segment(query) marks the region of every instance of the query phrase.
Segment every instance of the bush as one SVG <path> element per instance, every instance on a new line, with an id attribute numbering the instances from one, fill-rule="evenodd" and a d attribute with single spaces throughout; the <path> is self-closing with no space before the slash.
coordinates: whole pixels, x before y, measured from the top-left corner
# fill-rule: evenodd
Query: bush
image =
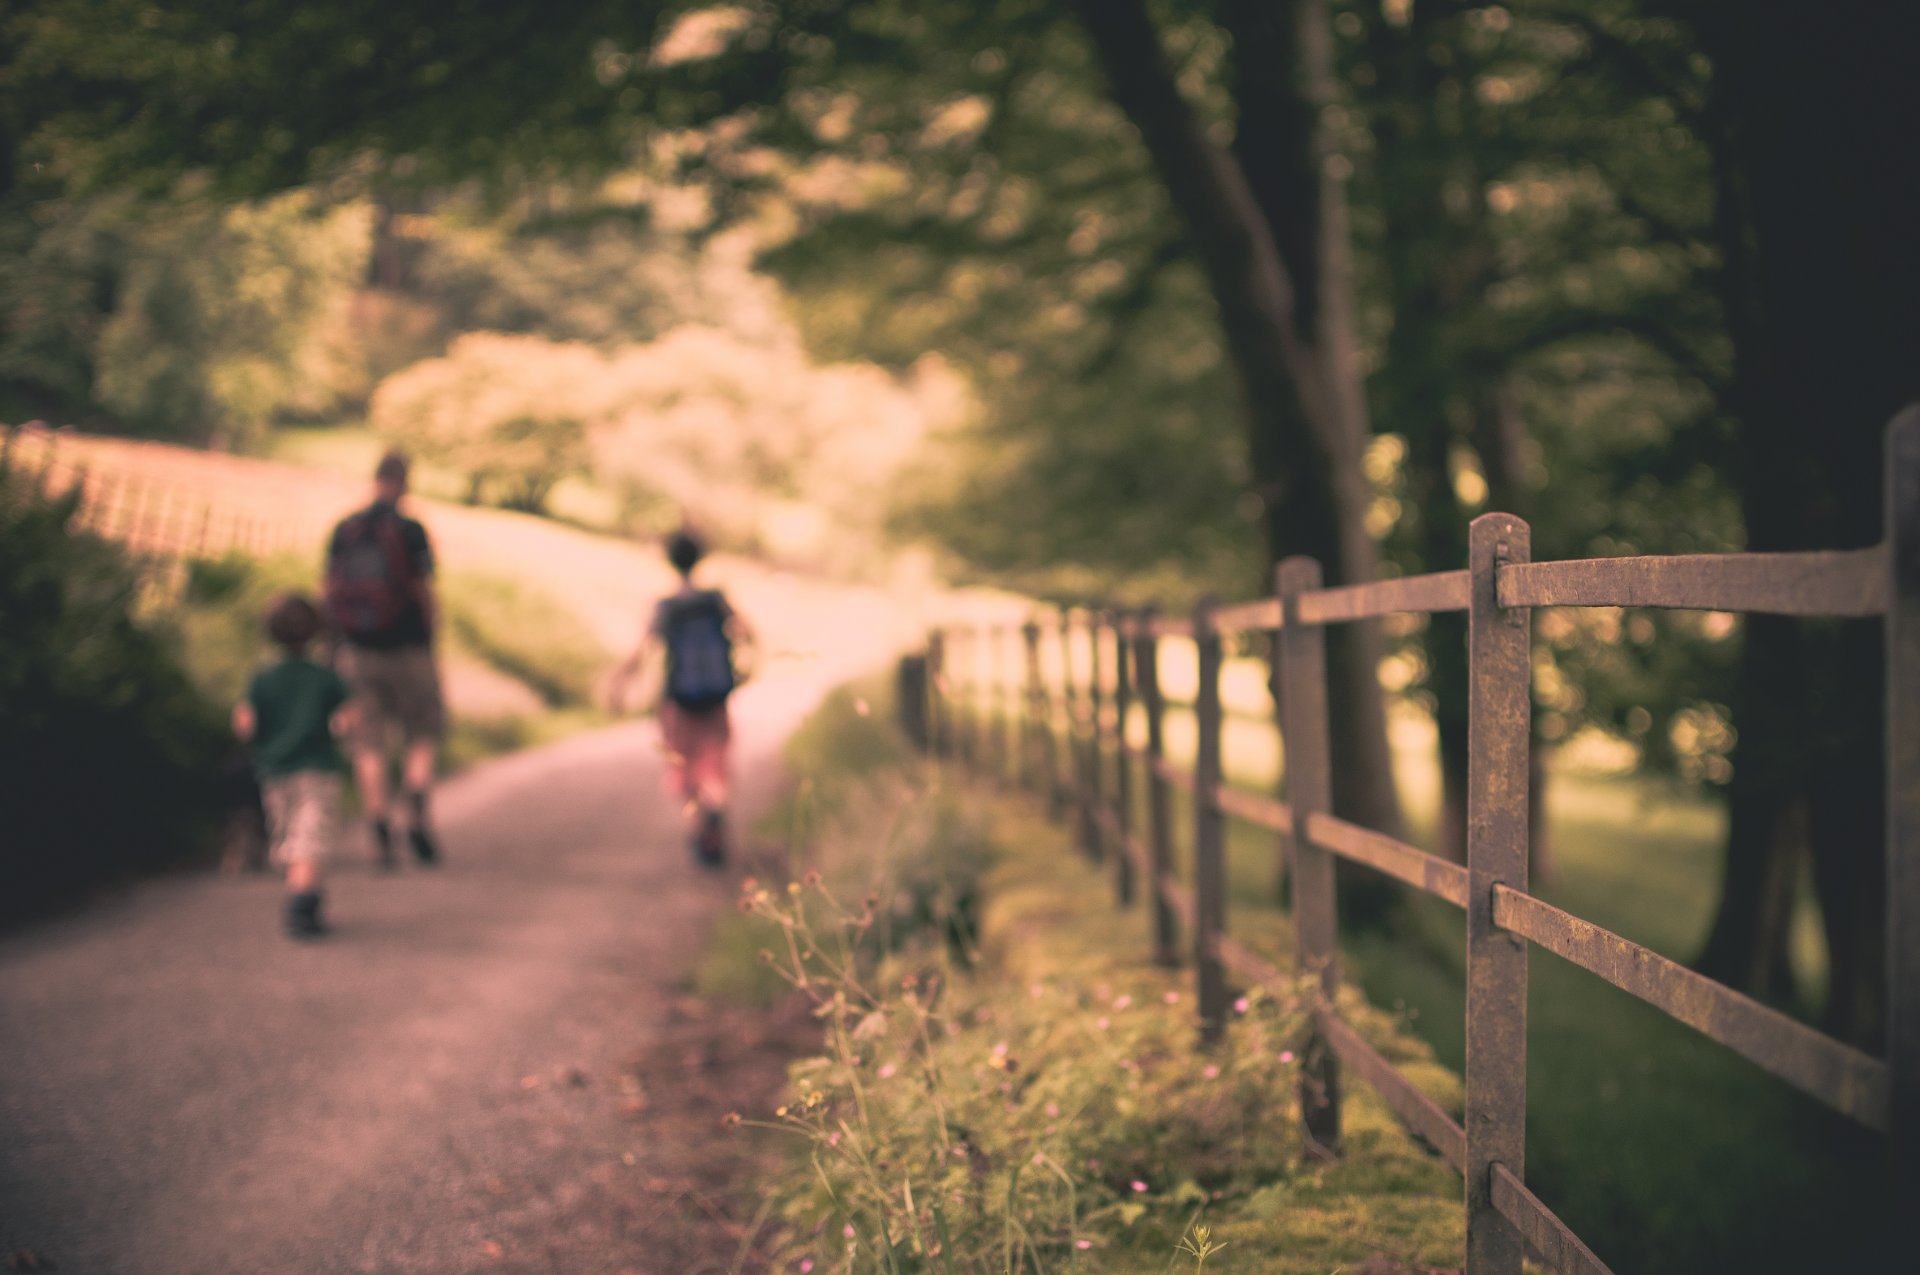
<path id="1" fill-rule="evenodd" d="M 0 852 L 0 919 L 31 915 L 107 882 L 179 860 L 198 842 L 216 803 L 218 763 L 227 746 L 222 711 L 198 691 L 184 671 L 174 637 L 138 622 L 134 613 L 139 576 L 116 547 L 72 529 L 74 498 L 44 498 L 17 476 L 0 467 L 0 615 L 6 615 L 6 638 L 0 649 L 0 816 L 6 850 Z"/>

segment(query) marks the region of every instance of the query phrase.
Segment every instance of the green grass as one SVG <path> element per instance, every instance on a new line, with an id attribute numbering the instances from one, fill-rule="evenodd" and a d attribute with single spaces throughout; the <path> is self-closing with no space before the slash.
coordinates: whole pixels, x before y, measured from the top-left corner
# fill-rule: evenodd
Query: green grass
<path id="1" fill-rule="evenodd" d="M 929 1091 L 892 1095 L 885 1078 L 873 1079 L 857 1126 L 901 1173 L 926 1161 L 913 1134 L 943 1102 L 965 1119 L 989 1224 L 970 1225 L 971 1250 L 956 1237 L 953 1269 L 976 1269 L 961 1256 L 989 1252 L 1007 1227 L 1033 1239 L 1034 1269 L 1144 1273 L 1194 1269 L 1177 1247 L 1197 1217 L 1226 1246 L 1205 1269 L 1322 1275 L 1381 1253 L 1406 1261 L 1454 1267 L 1462 1248 L 1458 1179 L 1402 1131 L 1374 1095 L 1358 1090 L 1346 1106 L 1346 1155 L 1327 1166 L 1300 1157 L 1291 1073 L 1272 1032 L 1299 1031 L 1299 1006 L 1278 1003 L 1240 1023 L 1220 1052 L 1199 1052 L 1189 976 L 1151 964 L 1145 907 L 1118 910 L 1106 871 L 1087 864 L 1032 806 L 909 754 L 894 731 L 882 689 L 872 685 L 837 694 L 791 742 L 792 795 L 766 831 L 796 840 L 791 864 L 821 869 L 838 898 L 859 897 L 862 875 L 878 864 L 889 880 L 873 890 L 882 915 L 898 915 L 891 887 L 933 877 L 950 886 L 985 855 L 976 973 L 953 978 L 951 1030 L 916 1056 L 941 1077 Z M 854 1270 L 881 1269 L 883 1231 L 902 1270 L 943 1270 L 935 1258 L 910 1252 L 898 1214 L 891 1229 L 874 1223 L 902 1179 L 881 1174 L 862 1197 L 862 1166 L 835 1163 L 837 1142 L 811 1143 L 828 1163 L 839 1205 L 860 1238 Z M 757 955 L 781 936 L 764 914 L 723 920 L 694 977 L 701 991 L 765 999 L 776 991 Z M 1356 1000 L 1348 1008 L 1361 1030 L 1441 1102 L 1458 1105 L 1458 1079 L 1434 1062 L 1430 1048 Z M 1271 909 L 1237 908 L 1234 929 L 1269 949 L 1288 949 L 1286 919 Z M 1007 1169 L 1043 1152 L 1078 1182 L 1065 1197 Z M 915 1200 L 969 1198 L 964 1160 L 959 1174 L 916 1179 Z M 827 911 L 805 886 L 791 915 L 814 937 Z M 1026 1083 L 1003 1092 L 991 1060 L 1010 1045 Z M 785 1205 L 802 1253 L 811 1214 L 789 1194 Z M 833 1067 L 825 1060 L 795 1068 L 817 1086 Z M 772 905 L 785 907 L 786 894 L 771 882 Z M 789 1128 L 815 1108 L 794 1106 Z M 839 1234 L 841 1214 L 817 1219 Z M 908 969 L 926 968 L 908 945 Z M 1066 1115 L 1037 1114 L 1046 1101 Z"/>
<path id="2" fill-rule="evenodd" d="M 376 463 L 392 443 L 359 421 L 350 421 L 326 426 L 276 427 L 266 435 L 261 445 L 263 455 L 273 460 L 357 478 L 370 478 Z M 548 496 L 547 515 L 556 520 L 594 531 L 626 533 L 633 512 L 619 494 L 582 476 L 563 478 Z M 415 463 L 411 475 L 411 486 L 418 495 L 457 503 L 466 499 L 467 485 L 459 474 L 427 463 Z"/>
<path id="3" fill-rule="evenodd" d="M 574 613 L 556 599 L 505 577 L 473 573 L 454 573 L 443 584 L 441 599 L 449 632 L 488 663 L 532 688 L 551 708 L 583 707 L 592 704 L 596 684 L 609 665 L 611 656 Z"/>
<path id="4" fill-rule="evenodd" d="M 1724 1048 L 1558 958 L 1536 951 L 1530 966 L 1529 1183 L 1615 1269 L 1654 1273 L 1731 1269 L 1785 1273 L 1853 1265 L 1869 1270 L 1886 1247 L 1887 1188 L 1879 1142 Z M 1683 963 L 1698 950 L 1710 924 L 1720 877 L 1724 814 L 1718 802 L 1640 778 L 1558 773 L 1548 781 L 1549 872 L 1535 890 L 1561 907 Z M 1343 932 L 1344 967 L 1369 997 L 1430 1043 L 1442 1064 L 1457 1071 L 1464 1066 L 1464 925 L 1456 909 L 1415 895 L 1395 933 Z M 1271 833 L 1228 820 L 1228 877 L 1237 933 L 1274 897 L 1276 848 Z M 1793 924 L 1793 962 L 1804 1013 L 1815 1011 L 1824 992 L 1824 953 L 1811 900 L 1804 888 Z M 1431 841 L 1438 788 L 1431 759 L 1409 749 L 1396 758 L 1415 840 Z M 1229 761 L 1231 779 L 1256 791 L 1271 791 L 1277 760 L 1270 748 Z M 1176 862 L 1190 880 L 1191 802 L 1174 791 Z"/>
<path id="5" fill-rule="evenodd" d="M 1712 1270 L 1790 1272 L 1872 1266 L 1885 1247 L 1886 1186 L 1877 1141 L 1727 1050 L 1572 965 L 1537 950 L 1529 966 L 1529 1182 L 1616 1269 L 1662 1274 Z M 1716 803 L 1673 795 L 1644 780 L 1560 775 L 1549 782 L 1549 827 L 1553 872 L 1538 891 L 1550 901 L 1675 959 L 1689 958 L 1705 936 L 1718 883 L 1722 823 Z M 1402 1008 L 1443 1061 L 1459 1067 L 1464 1059 L 1463 927 L 1457 911 L 1420 899 L 1402 936 L 1367 935 L 1348 942 L 1350 966 L 1375 1002 Z M 1796 958 L 1804 985 L 1815 991 L 1823 974 L 1815 935 L 1803 904 Z"/>

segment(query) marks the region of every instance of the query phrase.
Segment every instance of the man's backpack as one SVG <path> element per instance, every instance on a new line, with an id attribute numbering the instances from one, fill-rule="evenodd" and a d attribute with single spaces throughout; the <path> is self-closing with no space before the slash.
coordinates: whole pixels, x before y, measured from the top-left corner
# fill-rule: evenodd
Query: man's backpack
<path id="1" fill-rule="evenodd" d="M 706 591 L 667 601 L 662 627 L 667 656 L 666 694 L 677 706 L 694 711 L 716 707 L 727 699 L 737 684 L 732 655 L 732 642 L 726 631 L 728 612 L 720 594 Z"/>
<path id="2" fill-rule="evenodd" d="M 350 516 L 339 525 L 330 548 L 325 593 L 330 614 L 339 631 L 351 641 L 391 631 L 417 596 L 417 579 L 401 535 L 399 518 L 389 509 L 374 507 Z"/>

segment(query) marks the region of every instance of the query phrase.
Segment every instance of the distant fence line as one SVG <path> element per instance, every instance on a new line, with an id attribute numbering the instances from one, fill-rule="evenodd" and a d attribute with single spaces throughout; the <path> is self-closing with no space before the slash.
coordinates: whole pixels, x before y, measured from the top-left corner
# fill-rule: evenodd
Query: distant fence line
<path id="1" fill-rule="evenodd" d="M 72 528 L 121 544 L 160 593 L 176 597 L 188 561 L 213 559 L 235 553 L 258 559 L 284 552 L 311 551 L 311 534 L 303 527 L 221 505 L 178 484 L 158 481 L 128 465 L 90 466 L 61 445 L 57 434 L 34 429 L 0 427 L 0 472 L 10 473 L 43 497 L 78 497 Z"/>
<path id="2" fill-rule="evenodd" d="M 1313 1040 L 1303 1054 L 1298 1096 L 1307 1136 L 1329 1150 L 1339 1146 L 1341 1064 L 1373 1086 L 1404 1123 L 1464 1175 L 1467 1275 L 1518 1275 L 1527 1250 L 1557 1271 L 1596 1275 L 1610 1270 L 1525 1184 L 1528 944 L 1540 946 L 1647 1002 L 1868 1128 L 1885 1134 L 1900 1217 L 1920 1203 L 1920 404 L 1899 415 L 1887 430 L 1884 540 L 1865 550 L 1532 562 L 1527 522 L 1495 512 L 1473 520 L 1466 569 L 1325 589 L 1316 560 L 1294 557 L 1279 565 L 1274 596 L 1230 606 L 1204 600 L 1187 620 L 1111 610 L 1073 610 L 1017 626 L 948 626 L 929 633 L 922 729 L 936 752 L 1043 788 L 1056 813 L 1075 812 L 1081 844 L 1097 861 L 1111 856 L 1123 908 L 1145 880 L 1154 954 L 1174 966 L 1186 931 L 1203 1039 L 1217 1039 L 1228 1024 L 1228 973 L 1286 995 L 1295 987 L 1279 965 L 1226 933 L 1225 818 L 1239 819 L 1276 833 L 1276 876 L 1291 876 L 1295 974 L 1318 979 Z M 1559 605 L 1707 609 L 1812 617 L 1880 617 L 1885 628 L 1887 717 L 1887 1055 L 1876 1058 L 1528 893 L 1531 610 Z M 1324 627 L 1403 611 L 1468 613 L 1469 763 L 1464 866 L 1333 816 Z M 1456 1122 L 1344 1022 L 1337 1011 L 1335 858 L 1366 865 L 1466 912 L 1466 1051 L 1464 1121 Z M 1275 638 L 1276 721 L 1286 757 L 1282 792 L 1273 798 L 1226 786 L 1222 765 L 1222 636 L 1264 631 Z M 1159 643 L 1170 636 L 1193 641 L 1199 662 L 1196 757 L 1190 770 L 1169 764 L 1165 750 Z M 1175 871 L 1172 787 L 1192 794 L 1192 884 Z M 1058 699 L 1043 676 L 1042 639 L 1061 642 Z M 1126 727 L 1137 704 L 1145 717 L 1145 745 L 1131 744 Z M 1075 679 L 1075 634 L 1088 655 L 1084 686 Z M 1145 828 L 1136 828 L 1136 779 L 1145 778 Z"/>

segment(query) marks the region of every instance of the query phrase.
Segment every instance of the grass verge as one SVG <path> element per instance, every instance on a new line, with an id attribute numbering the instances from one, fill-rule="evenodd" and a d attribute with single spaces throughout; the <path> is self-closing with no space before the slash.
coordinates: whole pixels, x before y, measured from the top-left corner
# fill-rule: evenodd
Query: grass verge
<path id="1" fill-rule="evenodd" d="M 910 756 L 876 687 L 837 695 L 796 739 L 790 763 L 798 778 L 779 825 L 793 834 L 795 881 L 749 885 L 741 914 L 721 926 L 694 979 L 702 991 L 768 997 L 789 986 L 812 999 L 823 1028 L 822 1052 L 793 1065 L 788 1100 L 774 1112 L 741 1115 L 789 1139 L 795 1169 L 773 1193 L 772 1268 L 894 1272 L 1258 1270 L 1318 1275 L 1380 1256 L 1404 1266 L 1457 1265 L 1462 1245 L 1458 1179 L 1404 1133 L 1369 1092 L 1348 1100 L 1345 1156 L 1330 1164 L 1302 1156 L 1294 1094 L 1306 1004 L 1292 995 L 1247 995 L 1223 1045 L 1200 1048 L 1187 978 L 1151 964 L 1144 908 L 1116 909 L 1107 883 L 1032 808 Z M 1349 1010 L 1379 1047 L 1408 1065 L 1442 1102 L 1458 1103 L 1458 1085 L 1423 1045 L 1356 1001 Z M 1234 917 L 1242 935 L 1276 952 L 1287 948 L 1284 920 L 1268 912 Z"/>

